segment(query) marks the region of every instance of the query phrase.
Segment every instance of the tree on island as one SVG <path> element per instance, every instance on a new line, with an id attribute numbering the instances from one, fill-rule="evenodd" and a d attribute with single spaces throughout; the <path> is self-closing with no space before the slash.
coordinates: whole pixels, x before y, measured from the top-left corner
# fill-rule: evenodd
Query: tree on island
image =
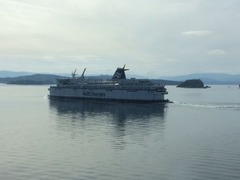
<path id="1" fill-rule="evenodd" d="M 189 79 L 191 80 L 187 80 L 183 82 L 178 85 L 177 86 L 177 87 L 188 88 L 209 88 L 209 86 L 204 86 L 204 84 L 201 79 Z"/>

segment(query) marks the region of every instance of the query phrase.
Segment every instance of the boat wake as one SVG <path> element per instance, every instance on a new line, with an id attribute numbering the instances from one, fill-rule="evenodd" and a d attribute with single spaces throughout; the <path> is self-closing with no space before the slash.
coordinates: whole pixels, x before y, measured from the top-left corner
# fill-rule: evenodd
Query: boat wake
<path id="1" fill-rule="evenodd" d="M 173 101 L 174 104 L 180 106 L 192 107 L 203 108 L 212 108 L 227 109 L 235 109 L 240 110 L 240 103 L 227 103 L 229 104 L 225 103 L 227 104 L 223 103 L 195 103 L 185 102 L 181 102 Z"/>

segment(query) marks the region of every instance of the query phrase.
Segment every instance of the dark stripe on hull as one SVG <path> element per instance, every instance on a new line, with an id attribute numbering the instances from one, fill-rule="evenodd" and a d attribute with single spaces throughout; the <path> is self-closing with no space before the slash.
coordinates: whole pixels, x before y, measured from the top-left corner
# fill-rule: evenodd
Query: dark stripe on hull
<path id="1" fill-rule="evenodd" d="M 51 99 L 72 99 L 77 100 L 75 99 L 82 100 L 96 101 L 115 102 L 128 102 L 143 103 L 166 103 L 171 102 L 168 99 L 164 100 L 166 99 L 160 100 L 137 100 L 121 99 L 113 99 L 99 98 L 95 98 L 79 97 L 72 97 L 56 96 L 49 96 L 51 95 L 47 96 Z"/>

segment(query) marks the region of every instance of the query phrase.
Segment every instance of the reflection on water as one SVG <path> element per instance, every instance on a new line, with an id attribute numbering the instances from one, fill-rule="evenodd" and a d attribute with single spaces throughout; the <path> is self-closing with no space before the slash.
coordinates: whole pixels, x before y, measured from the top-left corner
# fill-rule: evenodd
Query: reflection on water
<path id="1" fill-rule="evenodd" d="M 134 142 L 142 143 L 144 137 L 148 136 L 153 133 L 162 135 L 164 131 L 164 120 L 165 112 L 167 108 L 167 104 L 144 104 L 128 103 L 106 102 L 81 101 L 77 100 L 63 100 L 51 99 L 49 100 L 51 112 L 56 116 L 57 128 L 62 131 L 68 131 L 72 133 L 72 137 L 76 137 L 78 133 L 83 134 L 89 133 L 93 138 L 98 132 L 100 136 L 105 132 L 105 138 L 111 138 L 113 143 L 114 148 L 124 148 L 126 142 L 126 138 L 130 137 Z M 92 132 L 91 134 L 88 132 Z M 96 133 L 95 135 L 92 133 Z"/>
<path id="2" fill-rule="evenodd" d="M 135 119 L 145 119 L 151 116 L 157 116 L 162 118 L 163 120 L 164 116 L 164 109 L 165 109 L 167 105 L 165 104 L 144 104 L 126 103 L 108 102 L 110 103 L 104 102 L 85 101 L 75 100 L 64 100 L 50 99 L 49 102 L 50 102 L 50 106 L 53 111 L 56 110 L 58 114 L 59 115 L 74 114 L 85 119 L 86 115 L 95 116 L 103 114 L 111 114 L 116 119 L 120 121 L 120 122 L 124 121 L 128 118 Z"/>

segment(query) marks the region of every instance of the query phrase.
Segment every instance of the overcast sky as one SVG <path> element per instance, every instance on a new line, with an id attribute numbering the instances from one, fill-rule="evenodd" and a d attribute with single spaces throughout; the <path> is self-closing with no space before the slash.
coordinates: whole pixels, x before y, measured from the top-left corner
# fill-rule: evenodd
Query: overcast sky
<path id="1" fill-rule="evenodd" d="M 76 68 L 81 72 L 86 66 L 88 74 L 112 74 L 116 67 L 126 64 L 133 74 L 143 75 L 149 77 L 158 77 L 166 75 L 176 75 L 205 72 L 240 73 L 240 0 L 0 0 L 0 70 L 29 71 L 34 72 L 69 73 Z"/>

